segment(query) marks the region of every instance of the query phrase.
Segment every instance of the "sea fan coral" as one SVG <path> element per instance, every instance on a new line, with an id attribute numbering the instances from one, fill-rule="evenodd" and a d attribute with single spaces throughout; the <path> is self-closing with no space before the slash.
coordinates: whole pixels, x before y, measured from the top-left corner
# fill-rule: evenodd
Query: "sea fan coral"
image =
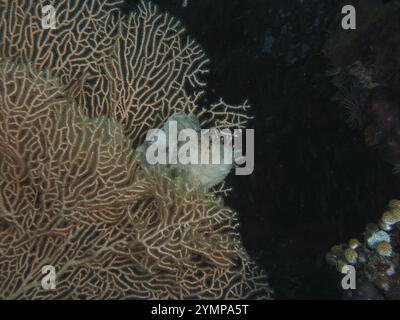
<path id="1" fill-rule="evenodd" d="M 42 19 L 43 15 L 41 9 L 49 2 L 44 0 L 36 1 L 25 0 L 13 1 L 4 1 L 0 32 L 1 36 L 0 43 L 0 49 L 1 57 L 11 59 L 17 63 L 32 63 L 40 70 L 48 69 L 61 80 L 69 90 L 68 96 L 79 100 L 81 107 L 88 108 L 92 101 L 96 108 L 106 107 L 107 100 L 106 96 L 111 94 L 110 84 L 103 72 L 105 58 L 111 53 L 119 15 L 118 5 L 123 1 L 110 0 L 102 1 L 97 0 L 79 1 L 53 1 L 52 4 L 56 11 L 57 29 L 47 29 L 42 27 Z"/>
<path id="2" fill-rule="evenodd" d="M 19 66 L 5 61 L 1 66 L 1 97 L 0 114 L 2 155 L 1 160 L 1 218 L 2 223 L 0 268 L 1 272 L 0 295 L 4 298 L 247 298 L 269 295 L 263 272 L 252 263 L 242 247 L 237 230 L 237 221 L 234 213 L 222 205 L 213 195 L 194 189 L 190 191 L 185 185 L 159 173 L 139 170 L 128 139 L 124 136 L 122 127 L 116 120 L 101 118 L 90 119 L 76 106 L 68 104 L 58 81 L 50 77 L 48 71 L 36 72 L 29 66 Z M 57 271 L 58 282 L 56 291 L 46 291 L 40 285 L 41 267 L 48 264 L 53 265 Z"/>
<path id="3" fill-rule="evenodd" d="M 118 6 L 123 1 L 117 0 L 88 0 L 82 6 L 80 1 L 57 0 L 54 4 L 57 14 L 57 29 L 43 29 L 41 22 L 41 7 L 47 4 L 45 0 L 38 1 L 20 0 L 18 1 L 5 1 L 0 32 L 0 52 L 2 57 L 11 59 L 18 63 L 32 63 L 41 70 L 46 68 L 61 79 L 66 87 L 69 97 L 77 101 L 87 114 L 93 116 L 104 114 L 117 118 L 125 125 L 126 135 L 133 140 L 134 144 L 142 140 L 148 129 L 159 127 L 176 111 L 196 114 L 204 125 L 220 127 L 244 127 L 250 118 L 246 113 L 248 107 L 246 103 L 241 106 L 231 106 L 221 100 L 209 108 L 200 107 L 203 90 L 206 84 L 201 77 L 209 71 L 206 67 L 208 60 L 200 47 L 192 40 L 185 35 L 184 30 L 178 21 L 166 14 L 159 13 L 157 7 L 148 2 L 140 2 L 134 12 L 126 16 L 119 15 Z"/>
<path id="4" fill-rule="evenodd" d="M 212 192 L 188 186 L 182 177 L 169 175 L 156 168 L 143 168 L 133 148 L 150 126 L 161 127 L 165 119 L 179 109 L 196 114 L 203 124 L 219 127 L 243 126 L 248 118 L 241 107 L 231 107 L 221 101 L 207 110 L 195 111 L 201 92 L 193 89 L 205 86 L 198 77 L 204 72 L 205 57 L 193 42 L 185 42 L 179 25 L 166 15 L 158 14 L 155 6 L 142 2 L 135 14 L 122 18 L 117 8 L 121 1 L 94 0 L 84 1 L 53 1 L 57 11 L 57 30 L 41 29 L 39 12 L 43 1 L 3 0 L 0 6 L 2 10 L 0 56 L 0 297 L 8 299 L 19 298 L 110 299 L 125 298 L 157 299 L 270 298 L 271 293 L 265 273 L 255 265 L 245 251 L 240 239 L 236 214 L 225 206 Z M 53 265 L 57 273 L 56 290 L 45 290 L 41 285 L 43 265 Z"/>

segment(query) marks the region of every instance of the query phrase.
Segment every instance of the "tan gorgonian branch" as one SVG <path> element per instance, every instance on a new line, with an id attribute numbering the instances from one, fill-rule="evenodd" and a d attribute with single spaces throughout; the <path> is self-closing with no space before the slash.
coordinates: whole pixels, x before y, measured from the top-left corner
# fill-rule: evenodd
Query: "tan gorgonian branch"
<path id="1" fill-rule="evenodd" d="M 41 8 L 47 1 L 5 1 L 4 17 L 14 17 L 10 19 L 3 18 L 1 24 L 0 56 L 21 63 L 31 62 L 40 70 L 48 69 L 62 80 L 68 91 L 68 97 L 73 99 L 91 116 L 105 114 L 118 118 L 124 125 L 126 134 L 136 146 L 142 141 L 148 129 L 158 127 L 174 113 L 180 110 L 198 115 L 202 125 L 210 127 L 244 127 L 249 119 L 246 102 L 243 106 L 231 106 L 221 101 L 208 108 L 202 105 L 202 99 L 206 85 L 202 76 L 210 71 L 206 67 L 208 61 L 202 49 L 186 35 L 180 23 L 167 14 L 159 13 L 157 7 L 146 1 L 140 2 L 136 10 L 126 16 L 121 16 L 117 7 L 123 2 L 119 0 L 88 0 L 83 2 L 62 0 L 52 1 L 57 13 L 57 26 L 55 30 L 43 28 L 41 24 Z"/>
<path id="2" fill-rule="evenodd" d="M 1 161 L 2 172 L 1 191 L 3 205 L 10 213 L 17 225 L 23 228 L 35 228 L 40 225 L 39 218 L 51 224 L 52 217 L 60 215 L 68 216 L 73 209 L 86 210 L 96 209 L 96 219 L 91 213 L 79 218 L 90 221 L 98 219 L 111 220 L 118 219 L 120 209 L 130 203 L 132 189 L 137 165 L 128 139 L 124 136 L 123 128 L 116 120 L 100 117 L 90 121 L 77 106 L 69 104 L 65 98 L 62 85 L 45 71 L 35 72 L 32 66 L 19 66 L 11 62 L 2 62 L 0 72 L 0 144 L 3 154 Z M 30 217 L 24 211 L 32 206 L 42 212 L 42 217 Z M 25 207 L 21 203 L 19 197 L 28 195 L 31 203 Z M 102 207 L 114 208 L 114 213 L 108 210 L 104 213 Z"/>

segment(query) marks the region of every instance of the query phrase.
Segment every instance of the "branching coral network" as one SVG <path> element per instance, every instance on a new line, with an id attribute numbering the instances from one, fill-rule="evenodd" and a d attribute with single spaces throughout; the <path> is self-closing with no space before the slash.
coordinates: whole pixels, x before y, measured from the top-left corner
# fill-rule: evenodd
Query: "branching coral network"
<path id="1" fill-rule="evenodd" d="M 203 126 L 223 128 L 244 127 L 249 117 L 246 113 L 248 106 L 230 106 L 221 100 L 208 108 L 202 107 L 202 97 L 206 84 L 201 76 L 207 72 L 207 60 L 201 48 L 185 35 L 180 23 L 147 2 L 141 2 L 135 11 L 125 16 L 119 10 L 120 0 L 52 1 L 57 13 L 57 29 L 42 29 L 40 10 L 45 1 L 1 0 L 0 5 L 1 15 L 0 40 L 0 298 L 7 299 L 208 299 L 270 298 L 272 293 L 265 274 L 250 258 L 244 249 L 240 238 L 236 213 L 224 206 L 222 200 L 211 191 L 188 187 L 182 179 L 170 176 L 163 170 L 142 167 L 134 152 L 149 128 L 159 128 L 176 111 L 195 115 Z M 43 265 L 53 265 L 57 273 L 56 288 L 48 291 L 41 286 Z"/>

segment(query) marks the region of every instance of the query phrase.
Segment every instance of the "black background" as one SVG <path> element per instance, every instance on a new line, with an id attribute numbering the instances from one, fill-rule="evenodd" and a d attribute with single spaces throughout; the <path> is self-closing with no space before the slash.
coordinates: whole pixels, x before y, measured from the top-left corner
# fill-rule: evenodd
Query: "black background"
<path id="1" fill-rule="evenodd" d="M 182 7 L 183 0 L 153 0 L 163 10 L 180 19 L 190 35 L 202 46 L 210 59 L 207 100 L 216 101 L 220 96 L 233 105 L 249 100 L 254 118 L 249 127 L 255 129 L 255 172 L 250 176 L 242 177 L 231 175 L 227 181 L 235 188 L 225 202 L 239 212 L 244 244 L 250 254 L 270 275 L 270 282 L 278 299 L 338 299 L 337 274 L 326 266 L 324 256 L 331 246 L 354 237 L 360 237 L 367 223 L 376 221 L 382 213 L 388 201 L 395 196 L 399 183 L 390 166 L 364 145 L 362 132 L 346 127 L 344 110 L 336 103 L 330 100 L 336 91 L 325 74 L 329 64 L 322 52 L 323 44 L 331 32 L 338 27 L 341 8 L 339 1 L 306 0 L 302 1 L 244 0 L 189 0 L 186 8 Z M 274 36 L 275 42 L 272 50 L 265 50 L 265 39 L 268 34 Z M 138 1 L 126 1 L 125 10 L 133 9 Z"/>

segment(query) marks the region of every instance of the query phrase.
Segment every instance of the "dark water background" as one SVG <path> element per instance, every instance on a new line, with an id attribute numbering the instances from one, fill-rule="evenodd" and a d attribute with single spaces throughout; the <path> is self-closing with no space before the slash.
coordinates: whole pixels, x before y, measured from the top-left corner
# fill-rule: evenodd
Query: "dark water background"
<path id="1" fill-rule="evenodd" d="M 249 177 L 230 176 L 229 183 L 235 188 L 225 202 L 239 212 L 244 244 L 251 256 L 268 271 L 277 299 L 338 299 L 337 274 L 325 265 L 324 256 L 332 245 L 361 235 L 366 223 L 376 221 L 399 186 L 398 180 L 392 173 L 392 168 L 364 145 L 362 132 L 348 128 L 345 123 L 345 114 L 339 105 L 330 100 L 336 91 L 325 74 L 329 64 L 322 52 L 323 45 L 332 30 L 338 26 L 341 9 L 340 1 L 306 0 L 302 1 L 266 0 L 189 0 L 186 8 L 182 7 L 183 0 L 153 0 L 162 8 L 181 20 L 189 33 L 203 47 L 211 61 L 207 96 L 212 102 L 222 97 L 229 103 L 236 104 L 248 99 L 255 117 L 249 127 L 255 129 L 255 172 Z M 126 10 L 135 6 L 136 1 L 127 1 Z"/>

